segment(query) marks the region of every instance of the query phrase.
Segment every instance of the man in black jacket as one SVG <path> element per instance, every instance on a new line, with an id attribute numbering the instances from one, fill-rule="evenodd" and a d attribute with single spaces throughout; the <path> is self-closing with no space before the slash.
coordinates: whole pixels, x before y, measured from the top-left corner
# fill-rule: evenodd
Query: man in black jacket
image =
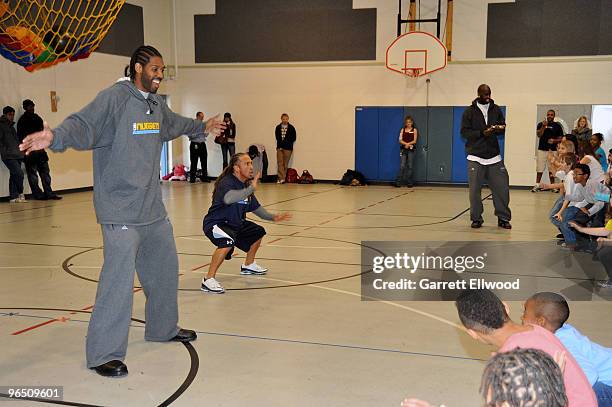
<path id="1" fill-rule="evenodd" d="M 10 172 L 9 185 L 10 203 L 19 203 L 26 202 L 23 193 L 23 187 L 24 175 L 21 165 L 25 154 L 19 150 L 20 141 L 17 136 L 14 126 L 14 121 L 15 111 L 10 105 L 3 108 L 0 120 L 0 157 Z"/>
<path id="2" fill-rule="evenodd" d="M 62 198 L 54 193 L 51 187 L 51 180 L 50 171 L 48 163 L 48 156 L 45 150 L 42 150 L 33 152 L 25 157 L 25 162 L 27 175 L 33 198 L 39 200 L 53 199 L 58 200 Z M 17 131 L 20 141 L 30 134 L 43 130 L 44 127 L 42 118 L 34 112 L 35 103 L 27 98 L 22 104 L 24 113 L 17 122 Z M 43 190 L 39 187 L 38 180 L 39 173 L 42 182 Z"/>
<path id="3" fill-rule="evenodd" d="M 511 212 L 509 206 L 509 177 L 500 153 L 497 135 L 505 133 L 505 120 L 500 108 L 490 99 L 491 91 L 488 85 L 482 83 L 477 90 L 478 96 L 465 111 L 462 118 L 461 133 L 466 140 L 466 148 L 468 164 L 468 177 L 470 193 L 470 215 L 472 223 L 471 228 L 480 228 L 483 223 L 482 213 L 483 209 L 481 194 L 482 185 L 486 180 L 492 192 L 495 214 L 498 218 L 498 226 L 507 229 L 511 229 Z"/>
<path id="4" fill-rule="evenodd" d="M 281 116 L 281 123 L 275 127 L 275 136 L 277 144 L 277 152 L 278 178 L 277 183 L 283 184 L 285 181 L 288 165 L 290 159 L 293 151 L 293 145 L 296 140 L 296 131 L 294 126 L 289 123 L 289 118 L 288 114 L 284 113 Z"/>

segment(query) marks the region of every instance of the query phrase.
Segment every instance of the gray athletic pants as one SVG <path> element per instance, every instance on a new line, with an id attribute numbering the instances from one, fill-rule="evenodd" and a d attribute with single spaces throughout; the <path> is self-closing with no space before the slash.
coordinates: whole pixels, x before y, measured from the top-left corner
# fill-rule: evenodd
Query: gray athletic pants
<path id="1" fill-rule="evenodd" d="M 145 226 L 114 225 L 108 224 L 101 225 L 104 244 L 104 264 L 99 280 L 94 308 L 88 329 L 86 344 L 87 366 L 91 368 L 113 360 L 124 360 L 127 348 L 129 328 L 131 321 L 133 298 L 134 274 L 136 270 L 146 298 L 145 321 L 145 339 L 149 341 L 166 341 L 174 337 L 178 332 L 178 309 L 177 300 L 178 278 L 178 261 L 172 226 L 167 218 Z"/>
<path id="2" fill-rule="evenodd" d="M 482 215 L 483 211 L 483 207 L 481 193 L 482 185 L 486 180 L 492 192 L 495 215 L 500 219 L 506 221 L 511 221 L 511 212 L 509 206 L 510 195 L 509 194 L 509 177 L 505 165 L 503 161 L 490 165 L 483 165 L 474 161 L 468 161 L 468 175 L 470 202 L 470 215 L 471 221 L 483 221 Z"/>

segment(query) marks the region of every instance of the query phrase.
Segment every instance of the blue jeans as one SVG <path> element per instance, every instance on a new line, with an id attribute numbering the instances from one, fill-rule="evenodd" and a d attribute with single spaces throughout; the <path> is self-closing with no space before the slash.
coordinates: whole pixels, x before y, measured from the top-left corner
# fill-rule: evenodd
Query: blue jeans
<path id="1" fill-rule="evenodd" d="M 555 203 L 551 209 L 550 213 L 549 214 L 549 219 L 553 224 L 554 216 L 557 212 L 558 213 L 562 206 L 564 201 L 564 196 L 560 196 Z"/>
<path id="2" fill-rule="evenodd" d="M 593 385 L 593 389 L 597 398 L 598 404 L 599 407 L 612 407 L 612 386 L 607 385 L 601 382 L 597 382 Z"/>
<path id="3" fill-rule="evenodd" d="M 10 175 L 9 180 L 9 189 L 10 199 L 14 199 L 18 198 L 20 194 L 23 194 L 23 186 L 24 176 L 22 168 L 21 169 L 22 160 L 18 159 L 8 159 L 3 161 L 9 171 Z"/>
<path id="4" fill-rule="evenodd" d="M 222 144 L 221 145 L 223 161 L 223 168 L 227 167 L 228 163 L 231 158 L 235 153 L 235 143 L 228 143 L 230 142 Z"/>
<path id="5" fill-rule="evenodd" d="M 413 168 L 414 158 L 416 154 L 415 148 L 410 150 L 402 148 L 400 154 L 400 169 L 397 177 L 396 184 L 399 185 L 413 185 Z"/>
<path id="6" fill-rule="evenodd" d="M 551 221 L 555 226 L 559 228 L 564 237 L 566 244 L 573 245 L 571 244 L 576 244 L 577 239 L 575 230 L 569 226 L 569 221 L 577 221 L 580 223 L 584 223 L 584 217 L 588 217 L 578 207 L 571 206 L 566 208 L 562 215 L 563 220 L 559 221 L 551 216 Z"/>

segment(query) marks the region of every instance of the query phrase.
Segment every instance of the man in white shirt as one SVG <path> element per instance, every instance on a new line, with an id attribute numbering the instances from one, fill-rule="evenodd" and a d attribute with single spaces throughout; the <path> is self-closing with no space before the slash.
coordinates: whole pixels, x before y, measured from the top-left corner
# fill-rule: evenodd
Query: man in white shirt
<path id="1" fill-rule="evenodd" d="M 498 218 L 498 226 L 505 229 L 511 229 L 511 212 L 509 206 L 509 177 L 500 153 L 497 135 L 505 132 L 505 119 L 501 110 L 492 100 L 490 87 L 483 83 L 477 90 L 478 96 L 465 111 L 462 118 L 461 133 L 466 140 L 466 148 L 468 164 L 468 179 L 470 191 L 470 215 L 472 228 L 480 228 L 484 222 L 482 217 L 483 209 L 481 194 L 482 186 L 486 180 L 492 192 L 495 214 Z"/>

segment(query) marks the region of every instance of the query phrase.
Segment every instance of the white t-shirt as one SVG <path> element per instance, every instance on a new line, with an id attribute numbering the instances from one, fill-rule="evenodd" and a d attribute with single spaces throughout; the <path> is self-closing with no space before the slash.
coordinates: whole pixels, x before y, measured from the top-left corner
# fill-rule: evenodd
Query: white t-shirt
<path id="1" fill-rule="evenodd" d="M 557 173 L 557 177 L 563 179 L 563 184 L 566 196 L 572 196 L 575 191 L 575 186 L 574 177 L 573 179 L 574 174 L 573 170 L 570 170 L 564 177 L 564 178 L 559 176 L 562 171 L 561 171 Z M 578 206 L 579 202 L 572 202 L 568 205 L 571 206 Z"/>
<path id="2" fill-rule="evenodd" d="M 589 159 L 589 163 L 588 164 L 590 171 L 589 181 L 590 180 L 592 180 L 596 182 L 602 182 L 605 178 L 602 166 L 601 165 L 598 160 L 594 157 L 589 155 L 584 156 Z"/>
<path id="3" fill-rule="evenodd" d="M 485 124 L 489 125 L 488 124 L 488 112 L 490 105 L 490 103 L 484 104 L 484 105 L 477 102 L 476 103 L 476 104 L 482 112 L 483 116 L 484 116 Z"/>
<path id="4" fill-rule="evenodd" d="M 468 161 L 473 161 L 486 166 L 496 164 L 502 160 L 501 155 L 496 156 L 488 159 L 481 158 L 474 155 L 468 155 L 467 158 Z M 485 124 L 488 124 L 488 111 L 491 103 L 483 104 L 476 102 L 476 104 L 481 111 L 484 117 Z"/>

